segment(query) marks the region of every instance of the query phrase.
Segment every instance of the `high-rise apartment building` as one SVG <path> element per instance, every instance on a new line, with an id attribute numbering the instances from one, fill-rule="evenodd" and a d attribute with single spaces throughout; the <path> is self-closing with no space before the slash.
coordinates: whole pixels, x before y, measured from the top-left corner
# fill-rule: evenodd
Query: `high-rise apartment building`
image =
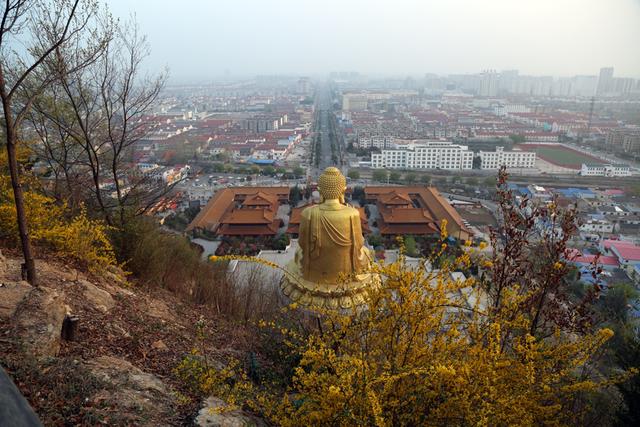
<path id="1" fill-rule="evenodd" d="M 310 82 L 308 77 L 300 77 L 297 83 L 297 93 L 299 94 L 303 94 L 305 95 L 310 93 Z"/>
<path id="2" fill-rule="evenodd" d="M 481 75 L 479 94 L 481 96 L 496 96 L 498 91 L 498 75 L 495 70 L 485 70 Z"/>
<path id="3" fill-rule="evenodd" d="M 612 92 L 613 88 L 613 79 L 614 69 L 615 68 L 611 67 L 600 68 L 600 72 L 598 80 L 598 84 L 596 94 L 601 95 Z"/>
<path id="4" fill-rule="evenodd" d="M 508 93 L 515 93 L 516 91 L 519 74 L 519 70 L 505 70 L 501 72 L 499 82 L 499 88 L 501 92 Z"/>

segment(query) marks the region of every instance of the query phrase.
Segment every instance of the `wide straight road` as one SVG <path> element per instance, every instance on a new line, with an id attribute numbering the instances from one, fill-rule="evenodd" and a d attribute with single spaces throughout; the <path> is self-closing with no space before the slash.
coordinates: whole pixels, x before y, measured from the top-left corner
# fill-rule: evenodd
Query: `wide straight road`
<path id="1" fill-rule="evenodd" d="M 318 166 L 312 165 L 312 170 L 311 177 L 316 180 L 319 175 L 326 167 L 332 166 L 341 167 L 332 161 L 332 155 L 331 146 L 332 142 L 337 143 L 331 139 L 330 124 L 332 103 L 330 90 L 328 86 L 319 86 L 316 92 L 315 109 L 316 107 L 316 120 L 314 126 L 315 133 L 319 135 L 320 151 Z"/>

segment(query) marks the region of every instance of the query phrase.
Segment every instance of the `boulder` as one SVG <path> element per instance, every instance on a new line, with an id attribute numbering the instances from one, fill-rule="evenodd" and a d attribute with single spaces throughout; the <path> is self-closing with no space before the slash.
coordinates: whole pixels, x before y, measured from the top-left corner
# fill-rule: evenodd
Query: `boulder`
<path id="1" fill-rule="evenodd" d="M 79 280 L 78 283 L 81 286 L 83 295 L 89 304 L 99 310 L 105 313 L 112 309 L 115 305 L 115 301 L 109 292 L 99 288 L 93 284 L 85 280 Z"/>
<path id="2" fill-rule="evenodd" d="M 32 354 L 39 357 L 57 356 L 60 347 L 61 333 L 63 321 L 70 308 L 65 304 L 64 295 L 55 290 L 44 286 L 38 286 L 31 291 L 26 299 L 16 312 L 14 317 L 16 326 L 25 346 L 29 349 Z"/>
<path id="3" fill-rule="evenodd" d="M 14 282 L 0 283 L 0 319 L 9 319 L 14 315 L 18 307 L 25 299 L 25 298 L 33 289 L 31 285 L 24 281 Z"/>
<path id="4" fill-rule="evenodd" d="M 241 410 L 229 410 L 226 406 L 223 400 L 212 396 L 207 399 L 204 403 L 204 407 L 200 410 L 195 422 L 197 426 L 204 427 L 247 427 L 252 426 L 259 427 L 268 426 L 263 420 Z"/>
<path id="5" fill-rule="evenodd" d="M 101 406 L 116 409 L 121 417 L 120 422 L 126 425 L 142 425 L 146 426 L 169 425 L 177 423 L 171 418 L 175 416 L 173 392 L 159 378 L 134 366 L 126 360 L 110 356 L 102 356 L 86 362 L 86 366 L 97 379 L 110 385 L 107 389 L 100 391 L 91 397 L 92 401 Z"/>
<path id="6" fill-rule="evenodd" d="M 148 299 L 145 309 L 146 314 L 150 316 L 165 322 L 174 323 L 178 323 L 178 319 L 171 309 L 167 305 L 167 304 L 160 300 Z"/>
<path id="7" fill-rule="evenodd" d="M 154 375 L 143 371 L 136 367 L 126 360 L 110 356 L 102 356 L 88 361 L 87 366 L 96 377 L 110 383 L 130 388 L 134 390 L 142 392 L 146 391 L 151 392 L 156 392 L 160 394 L 167 394 L 168 391 L 163 382 Z"/>

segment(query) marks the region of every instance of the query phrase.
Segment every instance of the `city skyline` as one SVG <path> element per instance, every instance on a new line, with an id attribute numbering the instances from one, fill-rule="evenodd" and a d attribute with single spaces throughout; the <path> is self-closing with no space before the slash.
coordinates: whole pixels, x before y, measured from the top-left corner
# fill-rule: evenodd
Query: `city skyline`
<path id="1" fill-rule="evenodd" d="M 509 2 L 502 0 L 483 2 L 456 0 L 449 2 L 422 2 L 403 0 L 394 3 L 353 1 L 345 4 L 332 0 L 299 4 L 289 0 L 269 2 L 240 1 L 222 5 L 196 0 L 182 3 L 180 8 L 158 7 L 161 2 L 112 0 L 109 4 L 116 17 L 124 18 L 135 13 L 142 32 L 147 34 L 152 51 L 146 67 L 154 70 L 169 66 L 172 82 L 204 81 L 224 77 L 247 77 L 259 74 L 280 74 L 321 76 L 333 71 L 347 70 L 372 75 L 474 74 L 486 69 L 506 70 L 517 69 L 524 75 L 547 76 L 597 75 L 602 67 L 613 67 L 619 77 L 640 77 L 640 57 L 633 54 L 635 41 L 640 40 L 640 2 L 633 0 L 607 2 L 564 0 L 566 1 Z"/>

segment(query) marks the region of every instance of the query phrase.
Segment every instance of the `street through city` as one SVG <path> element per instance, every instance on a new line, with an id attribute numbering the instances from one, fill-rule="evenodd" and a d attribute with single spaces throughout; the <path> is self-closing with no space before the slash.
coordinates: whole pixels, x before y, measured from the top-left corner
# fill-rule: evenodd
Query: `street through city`
<path id="1" fill-rule="evenodd" d="M 318 153 L 315 144 L 312 148 L 313 152 L 313 159 L 319 153 L 318 161 L 317 164 L 314 160 L 310 166 L 309 173 L 312 179 L 316 180 L 321 172 L 327 167 L 332 166 L 340 167 L 339 163 L 334 161 L 331 147 L 334 143 L 337 151 L 338 144 L 335 138 L 335 133 L 331 132 L 331 114 L 332 100 L 329 86 L 324 85 L 318 87 L 316 94 L 315 105 L 316 110 L 315 114 L 314 131 L 314 138 L 321 147 Z"/>

